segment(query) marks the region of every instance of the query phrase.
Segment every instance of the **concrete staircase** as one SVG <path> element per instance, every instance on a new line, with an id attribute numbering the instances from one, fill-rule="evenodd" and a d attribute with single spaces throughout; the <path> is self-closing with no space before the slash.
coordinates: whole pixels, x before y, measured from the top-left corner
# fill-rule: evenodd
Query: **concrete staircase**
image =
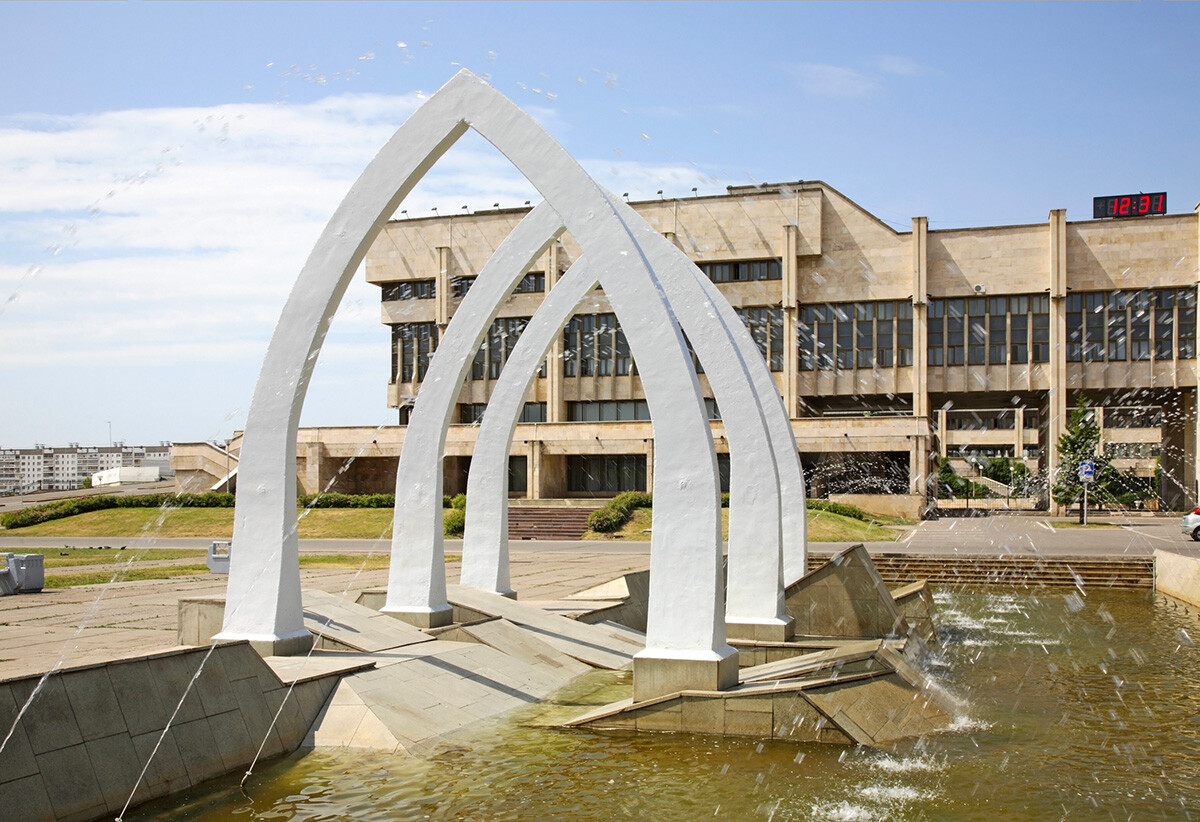
<path id="1" fill-rule="evenodd" d="M 871 557 L 882 579 L 889 584 L 925 580 L 933 583 L 967 585 L 989 585 L 993 584 L 1040 587 L 1064 587 L 1089 586 L 1134 589 L 1153 589 L 1155 573 L 1153 557 L 1117 557 L 1106 559 L 1091 557 L 981 556 L 925 555 L 876 553 Z M 824 564 L 828 558 L 810 555 L 809 568 L 814 570 Z"/>
<path id="2" fill-rule="evenodd" d="M 509 540 L 578 540 L 587 530 L 588 517 L 597 508 L 593 507 L 550 507 L 510 506 L 508 516 Z"/>

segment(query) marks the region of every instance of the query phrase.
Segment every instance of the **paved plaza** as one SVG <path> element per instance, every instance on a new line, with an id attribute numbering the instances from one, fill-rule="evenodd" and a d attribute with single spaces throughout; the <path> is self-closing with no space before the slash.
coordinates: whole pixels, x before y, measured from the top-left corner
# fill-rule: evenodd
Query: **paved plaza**
<path id="1" fill-rule="evenodd" d="M 43 672 L 57 666 L 66 668 L 176 647 L 179 598 L 225 595 L 226 577 L 207 574 L 166 580 L 136 581 L 58 589 L 0 598 L 0 679 Z M 905 528 L 899 541 L 867 543 L 869 552 L 956 556 L 1151 556 L 1156 549 L 1200 557 L 1200 548 L 1179 531 L 1177 516 L 1141 517 L 1103 519 L 1110 527 L 1058 527 L 1034 517 L 998 517 L 933 520 Z M 521 600 L 556 600 L 649 566 L 649 542 L 612 541 L 512 542 L 511 547 L 512 582 Z M 20 552 L 31 547 L 127 545 L 127 552 L 140 547 L 206 548 L 211 539 L 114 539 L 2 537 L 0 551 Z M 306 569 L 301 572 L 303 588 L 356 597 L 362 590 L 386 586 L 388 570 Z M 387 556 L 388 545 L 375 541 L 342 540 L 302 540 L 301 553 L 333 553 Z M 810 552 L 824 557 L 850 546 L 842 543 L 813 543 Z M 453 583 L 459 579 L 459 562 L 452 558 L 447 564 L 447 579 Z M 447 554 L 454 558 L 462 548 L 458 541 L 446 541 Z M 98 567 L 70 568 L 75 573 Z M 113 551 L 117 560 L 129 554 Z M 179 563 L 196 563 L 194 556 Z"/>

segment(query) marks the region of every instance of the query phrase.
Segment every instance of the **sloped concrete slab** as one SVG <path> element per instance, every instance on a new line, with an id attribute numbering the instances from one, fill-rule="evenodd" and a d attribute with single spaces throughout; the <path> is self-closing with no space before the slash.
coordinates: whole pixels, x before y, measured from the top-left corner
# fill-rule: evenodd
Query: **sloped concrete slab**
<path id="1" fill-rule="evenodd" d="M 560 669 L 566 674 L 580 675 L 592 669 L 589 666 L 562 652 L 542 640 L 535 634 L 507 620 L 499 619 L 490 622 L 464 627 L 464 631 L 484 644 L 534 666 L 542 665 Z"/>
<path id="2" fill-rule="evenodd" d="M 490 624 L 471 628 L 510 648 L 509 654 L 488 645 L 437 640 L 379 654 L 346 654 L 347 659 L 374 659 L 379 667 L 345 677 L 313 726 L 304 744 L 313 747 L 368 748 L 398 752 L 408 751 L 485 718 L 502 714 L 542 699 L 586 670 L 587 666 L 550 647 L 515 625 Z"/>
<path id="3" fill-rule="evenodd" d="M 836 648 L 807 654 L 744 669 L 740 672 L 740 681 L 744 683 L 769 681 L 796 678 L 817 672 L 844 668 L 846 665 L 872 657 L 880 650 L 883 644 L 882 640 L 860 640 L 846 643 Z"/>
<path id="4" fill-rule="evenodd" d="M 465 586 L 448 585 L 448 599 L 452 605 L 492 617 L 505 619 L 533 631 L 547 644 L 581 661 L 598 668 L 618 670 L 630 665 L 638 649 L 625 639 L 618 639 L 608 630 L 549 613 L 538 607 Z"/>
<path id="5" fill-rule="evenodd" d="M 431 636 L 408 624 L 339 596 L 318 590 L 305 590 L 303 594 L 304 622 L 307 629 L 318 636 L 332 641 L 349 649 L 371 653 L 433 640 Z"/>
<path id="6" fill-rule="evenodd" d="M 802 578 L 786 588 L 786 611 L 795 621 L 795 636 L 810 636 L 856 638 L 881 638 L 907 635 L 908 627 L 864 546 L 858 544 L 836 555 L 825 565 Z"/>

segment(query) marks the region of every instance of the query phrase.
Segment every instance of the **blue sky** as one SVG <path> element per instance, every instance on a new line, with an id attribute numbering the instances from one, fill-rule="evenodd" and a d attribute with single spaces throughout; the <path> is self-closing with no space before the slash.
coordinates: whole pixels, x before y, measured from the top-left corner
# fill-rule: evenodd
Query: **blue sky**
<path id="1" fill-rule="evenodd" d="M 107 444 L 109 436 L 132 443 L 224 439 L 241 426 L 267 341 L 292 282 L 334 207 L 378 148 L 417 105 L 462 66 L 477 72 L 537 118 L 600 182 L 635 199 L 720 192 L 728 185 L 821 178 L 902 232 L 915 216 L 929 216 L 931 228 L 1042 222 L 1053 208 L 1067 208 L 1068 219 L 1089 219 L 1093 195 L 1166 190 L 1171 212 L 1192 211 L 1200 197 L 1197 149 L 1200 4 L 982 3 L 228 3 L 0 3 L 0 295 L 0 446 Z M 379 321 L 378 292 L 358 278 L 339 311 L 310 389 L 302 425 L 378 425 L 396 419 L 385 405 L 388 335 Z M 489 146 L 469 134 L 403 205 L 413 214 L 519 204 L 538 195 Z"/>

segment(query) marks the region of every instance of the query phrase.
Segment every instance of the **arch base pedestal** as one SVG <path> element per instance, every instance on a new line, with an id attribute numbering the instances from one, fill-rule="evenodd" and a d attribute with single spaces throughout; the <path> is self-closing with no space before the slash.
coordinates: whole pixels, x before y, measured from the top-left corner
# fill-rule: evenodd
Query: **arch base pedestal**
<path id="1" fill-rule="evenodd" d="M 424 610 L 406 610 L 382 608 L 381 612 L 420 629 L 438 628 L 453 624 L 453 609 L 448 605 L 441 608 L 435 608 Z"/>
<path id="2" fill-rule="evenodd" d="M 252 648 L 262 657 L 275 656 L 296 656 L 308 653 L 315 641 L 315 636 L 305 629 L 296 633 L 280 636 L 270 636 L 239 634 L 238 632 L 222 632 L 212 636 L 213 641 L 224 641 L 247 640 Z"/>
<path id="3" fill-rule="evenodd" d="M 726 633 L 728 639 L 773 642 L 788 642 L 794 635 L 794 618 L 790 616 L 782 619 L 764 620 L 726 620 Z"/>
<path id="4" fill-rule="evenodd" d="M 635 703 L 657 698 L 686 690 L 721 691 L 735 687 L 739 680 L 739 656 L 736 649 L 726 646 L 721 652 L 714 652 L 701 658 L 688 658 L 653 656 L 653 651 L 640 653 L 633 659 L 633 698 Z"/>

